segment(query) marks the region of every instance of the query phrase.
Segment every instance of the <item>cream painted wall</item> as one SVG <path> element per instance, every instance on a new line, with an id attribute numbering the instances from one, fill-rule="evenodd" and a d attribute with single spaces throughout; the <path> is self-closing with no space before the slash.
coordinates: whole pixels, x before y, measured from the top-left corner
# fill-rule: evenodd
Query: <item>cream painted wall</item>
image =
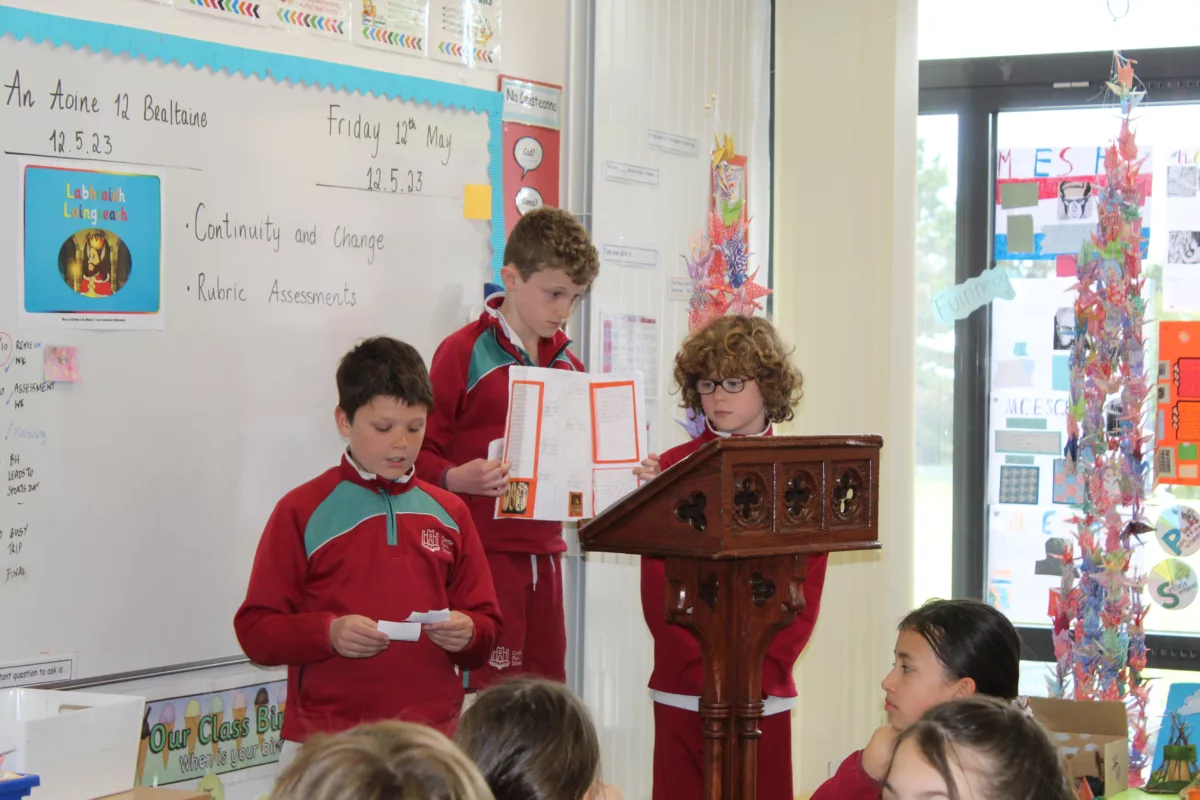
<path id="1" fill-rule="evenodd" d="M 911 603 L 914 428 L 914 299 L 917 63 L 916 58 L 916 0 L 840 0 L 836 3 L 778 2 L 776 13 L 775 208 L 776 322 L 796 347 L 795 357 L 806 377 L 806 392 L 792 433 L 879 433 L 884 436 L 880 512 L 882 551 L 833 556 L 815 634 L 798 668 L 799 706 L 794 729 L 796 788 L 807 795 L 827 777 L 829 766 L 862 746 L 882 720 L 881 679 L 891 662 L 895 624 Z"/>

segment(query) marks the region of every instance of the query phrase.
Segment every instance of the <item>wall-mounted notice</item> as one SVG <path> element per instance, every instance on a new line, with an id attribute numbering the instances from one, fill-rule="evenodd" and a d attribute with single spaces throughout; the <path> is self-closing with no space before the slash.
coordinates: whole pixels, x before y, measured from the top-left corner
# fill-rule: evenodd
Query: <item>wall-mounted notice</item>
<path id="1" fill-rule="evenodd" d="M 659 169 L 644 167 L 613 161 L 604 161 L 603 166 L 603 175 L 605 179 L 618 182 L 642 184 L 657 186 L 659 181 Z"/>
<path id="2" fill-rule="evenodd" d="M 428 49 L 429 0 L 350 0 L 353 9 L 359 16 L 352 21 L 353 41 L 361 45 L 380 48 L 415 56 L 424 56 Z"/>
<path id="3" fill-rule="evenodd" d="M 43 656 L 25 661 L 0 664 L 0 690 L 5 689 L 66 681 L 71 680 L 74 673 L 74 658 L 70 656 L 57 657 L 51 656 Z"/>
<path id="4" fill-rule="evenodd" d="M 496 70 L 499 66 L 501 45 L 501 12 L 502 0 L 432 0 L 430 8 L 429 35 L 431 42 L 429 53 L 432 58 L 473 67 Z"/>
<path id="5" fill-rule="evenodd" d="M 217 15 L 223 18 L 247 22 L 255 22 L 266 21 L 270 19 L 270 12 L 266 3 L 259 0 L 175 0 L 176 6 L 184 9 Z"/>
<path id="6" fill-rule="evenodd" d="M 620 244 L 602 244 L 600 252 L 601 261 L 640 267 L 654 267 L 658 265 L 658 250 L 654 248 L 642 247 Z"/>
<path id="7" fill-rule="evenodd" d="M 355 4 L 354 0 L 304 0 L 277 0 L 278 4 L 275 14 L 276 23 L 286 28 L 343 39 L 349 37 L 352 26 L 351 19 L 351 7 Z"/>
<path id="8" fill-rule="evenodd" d="M 559 202 L 560 144 L 562 116 L 562 87 L 505 76 L 500 76 L 499 87 L 503 100 L 503 133 L 504 147 L 503 182 L 506 207 L 511 213 L 506 215 L 506 236 L 522 215 L 542 206 L 557 207 Z"/>
<path id="9" fill-rule="evenodd" d="M 1075 276 L 1075 260 L 1083 244 L 1098 227 L 1097 204 L 1100 189 L 1106 185 L 1103 146 L 1087 147 L 1045 147 L 1000 150 L 996 164 L 995 259 L 999 261 L 1030 259 L 1055 261 L 1058 276 L 1065 277 Z M 1151 148 L 1141 147 L 1140 154 L 1146 159 L 1138 179 L 1138 187 L 1142 194 L 1143 258 L 1148 247 L 1152 168 Z"/>
<path id="10" fill-rule="evenodd" d="M 698 140 L 677 134 L 668 133 L 651 129 L 647 131 L 647 144 L 651 148 L 680 155 L 695 157 L 699 155 L 700 149 Z"/>

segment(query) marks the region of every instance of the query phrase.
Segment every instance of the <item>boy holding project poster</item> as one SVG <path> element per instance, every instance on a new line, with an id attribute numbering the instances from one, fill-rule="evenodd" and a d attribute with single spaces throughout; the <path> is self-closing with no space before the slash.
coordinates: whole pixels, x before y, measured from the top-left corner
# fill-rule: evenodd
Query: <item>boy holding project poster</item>
<path id="1" fill-rule="evenodd" d="M 526 213 L 511 230 L 501 271 L 505 292 L 489 298 L 480 318 L 444 339 L 432 359 L 431 374 L 436 401 L 418 467 L 419 476 L 460 495 L 468 505 L 484 547 L 504 619 L 504 631 L 483 668 L 470 670 L 468 688 L 482 689 L 505 677 L 525 672 L 564 683 L 566 642 L 559 560 L 565 548 L 561 522 L 518 518 L 496 518 L 496 499 L 509 493 L 508 464 L 489 456 L 490 443 L 504 436 L 509 399 L 509 372 L 512 367 L 534 367 L 581 372 L 584 366 L 568 348 L 570 343 L 562 329 L 575 304 L 597 277 L 600 262 L 586 230 L 564 210 L 545 208 Z"/>
<path id="2" fill-rule="evenodd" d="M 277 505 L 260 540 L 245 600 L 234 619 L 234 629 L 247 656 L 258 665 L 288 665 L 289 702 L 282 729 L 284 762 L 315 733 L 337 733 L 365 722 L 394 719 L 423 723 L 452 734 L 464 698 L 462 671 L 482 664 L 492 650 L 500 624 L 500 612 L 482 548 L 467 508 L 455 495 L 417 479 L 414 467 L 434 399 L 426 367 L 413 346 L 381 336 L 364 341 L 344 356 L 337 370 L 338 404 L 334 416 L 340 434 L 350 443 L 339 465 L 288 493 Z"/>
<path id="3" fill-rule="evenodd" d="M 657 456 L 651 454 L 635 472 L 641 478 L 652 478 L 720 436 L 772 436 L 774 423 L 790 420 L 802 392 L 803 378 L 770 322 L 758 317 L 730 315 L 719 317 L 686 339 L 676 357 L 674 376 L 682 394 L 681 404 L 704 417 L 707 427 L 699 437 Z M 653 799 L 703 797 L 704 734 L 699 709 L 704 672 L 700 646 L 690 631 L 665 621 L 666 578 L 663 559 L 642 557 L 642 611 L 654 640 L 654 666 L 649 685 L 654 702 L 655 740 L 653 763 Z M 758 797 L 762 800 L 792 800 L 791 712 L 797 693 L 792 673 L 796 661 L 809 638 L 819 610 L 827 563 L 826 554 L 811 556 L 803 589 L 805 610 L 775 636 L 764 658 L 762 688 L 766 696 L 758 750 Z"/>

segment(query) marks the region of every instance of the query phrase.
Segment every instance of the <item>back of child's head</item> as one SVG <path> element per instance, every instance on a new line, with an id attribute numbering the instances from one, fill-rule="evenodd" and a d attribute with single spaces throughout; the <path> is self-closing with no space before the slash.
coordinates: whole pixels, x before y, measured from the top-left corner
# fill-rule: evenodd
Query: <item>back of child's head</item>
<path id="1" fill-rule="evenodd" d="M 591 716 L 581 701 L 563 685 L 539 679 L 515 679 L 482 691 L 461 717 L 454 740 L 478 766 L 497 800 L 583 800 L 598 779 L 600 766 L 599 742 Z"/>
<path id="2" fill-rule="evenodd" d="M 897 629 L 918 634 L 926 640 L 949 677 L 954 679 L 969 678 L 975 682 L 975 693 L 1010 700 L 1016 699 L 1018 692 L 1021 643 L 1015 628 L 1005 615 L 990 605 L 974 600 L 939 600 L 930 601 L 912 611 L 900 623 Z"/>
<path id="3" fill-rule="evenodd" d="M 352 423 L 356 412 L 377 397 L 388 397 L 412 407 L 422 406 L 432 412 L 434 399 L 429 374 L 423 359 L 417 350 L 407 343 L 388 337 L 379 336 L 364 340 L 345 355 L 340 361 L 336 376 L 339 405 Z"/>
<path id="4" fill-rule="evenodd" d="M 431 727 L 391 721 L 365 725 L 334 735 L 317 734 L 301 748 L 295 759 L 280 775 L 272 796 L 275 800 L 492 800 L 492 796 L 477 768 L 452 742 Z"/>
<path id="5" fill-rule="evenodd" d="M 944 782 L 948 800 L 1074 800 L 1055 747 L 1042 727 L 1027 713 L 1000 699 L 976 696 L 943 703 L 929 710 L 922 718 L 899 735 L 885 779 L 884 798 L 905 797 L 907 793 L 899 786 L 907 769 L 906 759 L 919 758 L 935 770 Z"/>
<path id="6" fill-rule="evenodd" d="M 562 270 L 573 283 L 585 288 L 591 285 L 598 275 L 600 259 L 586 229 L 569 213 L 560 209 L 545 207 L 529 212 L 520 218 L 509 234 L 504 253 L 504 264 L 515 268 L 524 281 L 536 273 L 545 270 Z"/>
<path id="7" fill-rule="evenodd" d="M 698 380 L 712 378 L 732 378 L 753 379 L 758 383 L 768 418 L 773 422 L 783 422 L 794 418 L 794 407 L 802 396 L 803 375 L 790 361 L 791 350 L 785 347 L 773 325 L 766 318 L 740 315 L 726 315 L 717 318 L 685 339 L 675 359 L 674 378 L 682 393 L 681 405 L 699 413 L 703 410 L 701 396 L 695 385 Z"/>

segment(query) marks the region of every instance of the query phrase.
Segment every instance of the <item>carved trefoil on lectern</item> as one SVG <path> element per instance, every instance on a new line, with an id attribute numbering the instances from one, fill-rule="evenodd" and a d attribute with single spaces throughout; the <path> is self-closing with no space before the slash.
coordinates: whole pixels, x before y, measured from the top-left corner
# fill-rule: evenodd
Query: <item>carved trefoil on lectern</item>
<path id="1" fill-rule="evenodd" d="M 811 553 L 878 548 L 878 472 L 882 439 L 876 435 L 851 437 L 786 437 L 721 439 L 708 444 L 580 529 L 584 550 L 630 553 L 664 558 L 667 584 L 664 612 L 668 621 L 692 630 L 705 658 L 705 687 L 700 703 L 706 744 L 706 800 L 750 800 L 754 799 L 758 728 L 762 713 L 761 673 L 764 656 L 776 632 L 804 610 L 803 586 Z"/>

